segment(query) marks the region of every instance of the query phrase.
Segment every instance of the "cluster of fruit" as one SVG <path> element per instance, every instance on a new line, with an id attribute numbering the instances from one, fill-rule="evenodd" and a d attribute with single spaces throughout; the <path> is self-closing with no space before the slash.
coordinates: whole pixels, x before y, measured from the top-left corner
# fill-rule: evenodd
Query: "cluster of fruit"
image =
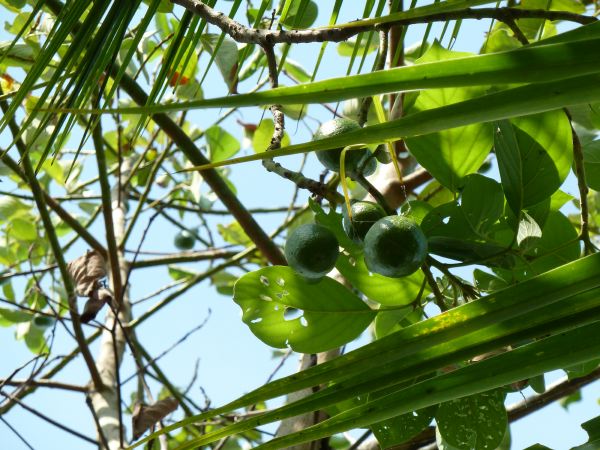
<path id="1" fill-rule="evenodd" d="M 410 275 L 421 267 L 427 255 L 427 239 L 418 224 L 410 217 L 394 215 L 388 216 L 381 206 L 373 202 L 359 201 L 352 204 L 350 214 L 344 214 L 343 226 L 346 233 L 353 241 L 363 246 L 366 266 L 372 272 L 394 278 Z M 305 224 L 295 229 L 288 238 L 285 245 L 285 255 L 289 266 L 306 279 L 316 281 L 332 270 L 339 255 L 339 244 L 333 232 L 320 224 Z M 346 119 L 335 119 L 321 125 L 315 136 L 315 140 L 321 139 L 360 129 L 359 123 Z M 349 152 L 346 158 L 346 166 L 349 173 L 362 169 L 370 172 L 369 159 L 376 163 L 368 148 Z M 317 157 L 324 166 L 333 171 L 339 171 L 342 148 L 317 152 Z"/>
<path id="2" fill-rule="evenodd" d="M 353 204 L 351 208 L 352 220 L 346 214 L 343 221 L 345 233 L 356 242 L 363 246 L 366 266 L 372 272 L 393 278 L 403 277 L 412 274 L 422 266 L 427 255 L 427 239 L 418 225 L 412 218 L 398 215 L 387 216 L 384 210 L 376 203 L 361 201 Z M 339 255 L 339 243 L 333 232 L 321 224 L 305 224 L 292 231 L 285 244 L 285 256 L 290 267 L 308 280 L 317 281 L 333 269 Z"/>

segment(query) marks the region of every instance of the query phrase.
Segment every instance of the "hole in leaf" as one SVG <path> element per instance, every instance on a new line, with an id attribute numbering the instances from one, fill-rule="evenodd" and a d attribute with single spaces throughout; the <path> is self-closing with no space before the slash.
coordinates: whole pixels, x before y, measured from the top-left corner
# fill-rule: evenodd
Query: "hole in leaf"
<path id="1" fill-rule="evenodd" d="M 277 284 L 282 287 L 285 285 L 285 280 L 282 278 L 278 278 L 276 281 Z"/>
<path id="2" fill-rule="evenodd" d="M 272 301 L 272 298 L 264 294 L 260 294 L 259 297 L 261 300 L 268 301 Z"/>
<path id="3" fill-rule="evenodd" d="M 308 323 L 304 316 L 303 316 L 301 317 L 300 318 L 300 324 L 304 327 L 308 327 Z"/>
<path id="4" fill-rule="evenodd" d="M 258 318 L 253 319 L 252 318 L 251 323 L 256 324 L 262 322 L 263 318 L 260 317 Z"/>
<path id="5" fill-rule="evenodd" d="M 357 266 L 356 265 L 356 260 L 352 257 L 351 256 L 348 260 L 349 264 L 353 267 Z"/>
<path id="6" fill-rule="evenodd" d="M 450 221 L 450 217 L 448 216 L 443 218 L 442 219 L 442 223 L 446 224 L 446 226 L 449 222 Z"/>
<path id="7" fill-rule="evenodd" d="M 266 277 L 262 275 L 260 277 L 260 281 L 263 285 L 268 286 L 270 285 L 269 279 Z"/>
<path id="8" fill-rule="evenodd" d="M 303 313 L 302 311 L 296 308 L 288 307 L 287 306 L 284 312 L 284 319 L 287 321 L 291 321 L 297 319 L 301 317 Z"/>

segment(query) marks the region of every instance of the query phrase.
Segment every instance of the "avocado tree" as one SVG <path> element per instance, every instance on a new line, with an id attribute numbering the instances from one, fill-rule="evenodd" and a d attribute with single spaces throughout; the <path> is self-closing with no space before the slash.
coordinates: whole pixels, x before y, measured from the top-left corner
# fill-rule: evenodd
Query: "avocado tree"
<path id="1" fill-rule="evenodd" d="M 0 374 L 0 419 L 26 446 L 33 429 L 19 431 L 9 423 L 13 409 L 22 408 L 81 440 L 81 445 L 104 449 L 283 448 L 430 448 L 491 450 L 510 447 L 510 423 L 564 396 L 572 396 L 600 376 L 600 256 L 596 254 L 600 219 L 600 140 L 600 28 L 597 2 L 585 0 L 537 1 L 440 0 L 430 4 L 397 0 L 316 2 L 312 0 L 131 0 L 0 0 L 6 23 L 0 49 L 1 165 L 0 227 L 3 233 L 0 320 L 31 353 L 29 362 L 10 360 L 10 372 Z M 178 330 L 177 322 L 162 319 L 167 304 L 182 303 L 182 315 L 197 315 L 198 304 L 189 301 L 197 284 L 207 283 L 239 307 L 243 324 L 265 348 L 299 353 L 302 371 L 270 381 L 216 406 L 170 380 L 179 367 L 162 368 L 145 341 Z M 88 415 L 94 431 L 86 434 L 28 405 L 49 388 L 80 393 L 77 415 Z M 581 449 L 598 448 L 600 417 L 584 424 L 590 439 Z M 506 395 L 530 387 L 538 393 L 518 405 L 505 406 Z M 567 379 L 546 388 L 545 372 L 566 370 Z M 135 373 L 127 379 L 120 368 L 128 363 Z M 65 372 L 77 374 L 77 383 L 61 379 Z M 70 352 L 56 350 L 67 341 Z M 239 314 L 226 319 L 239 324 Z"/>

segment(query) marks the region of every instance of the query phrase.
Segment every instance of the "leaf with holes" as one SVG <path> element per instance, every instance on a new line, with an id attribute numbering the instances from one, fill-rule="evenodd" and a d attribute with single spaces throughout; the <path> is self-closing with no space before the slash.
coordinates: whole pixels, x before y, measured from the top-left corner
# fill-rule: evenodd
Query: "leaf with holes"
<path id="1" fill-rule="evenodd" d="M 444 441 L 457 449 L 488 450 L 496 450 L 506 434 L 507 416 L 504 404 L 504 395 L 501 390 L 493 390 L 443 403 L 439 407 L 435 416 L 439 432 Z"/>
<path id="2" fill-rule="evenodd" d="M 289 346 L 292 350 L 303 353 L 318 353 L 340 346 L 358 337 L 377 315 L 359 298 L 344 286 L 330 278 L 325 277 L 317 283 L 309 284 L 289 267 L 283 266 L 271 266 L 246 274 L 237 281 L 234 287 L 234 301 L 241 307 L 243 314 L 242 319 L 256 336 L 266 344 L 279 348 Z"/>
<path id="3" fill-rule="evenodd" d="M 374 424 L 370 427 L 382 448 L 388 448 L 405 442 L 417 435 L 429 425 L 433 419 L 438 406 L 433 406 L 401 415 L 397 417 Z"/>

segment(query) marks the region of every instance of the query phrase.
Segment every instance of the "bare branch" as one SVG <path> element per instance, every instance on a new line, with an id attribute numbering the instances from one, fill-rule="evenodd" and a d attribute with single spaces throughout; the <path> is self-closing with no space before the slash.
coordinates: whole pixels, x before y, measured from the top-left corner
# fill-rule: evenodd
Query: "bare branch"
<path id="1" fill-rule="evenodd" d="M 13 386 L 18 386 L 29 385 L 38 387 L 42 387 L 53 388 L 77 392 L 86 393 L 89 391 L 89 387 L 60 382 L 42 378 L 37 380 L 33 379 L 0 379 L 0 386 L 4 385 Z"/>
<path id="2" fill-rule="evenodd" d="M 268 30 L 249 28 L 231 19 L 221 12 L 215 10 L 198 0 L 171 0 L 175 3 L 198 15 L 219 28 L 238 42 L 258 44 L 262 46 L 283 43 L 341 42 L 361 32 L 372 30 L 377 27 L 386 27 L 463 19 L 495 19 L 503 22 L 526 18 L 570 21 L 582 24 L 588 24 L 597 21 L 595 17 L 576 14 L 565 11 L 550 11 L 539 9 L 493 8 L 466 9 L 455 11 L 430 14 L 416 18 L 393 21 L 375 25 L 347 24 L 343 27 L 338 27 L 288 31 L 282 30 Z"/>
<path id="3" fill-rule="evenodd" d="M 91 444 L 98 445 L 97 441 L 71 428 L 66 426 L 26 404 L 16 397 L 11 395 L 11 394 L 0 391 L 0 394 L 4 396 L 17 404 L 29 412 L 56 427 Z"/>

